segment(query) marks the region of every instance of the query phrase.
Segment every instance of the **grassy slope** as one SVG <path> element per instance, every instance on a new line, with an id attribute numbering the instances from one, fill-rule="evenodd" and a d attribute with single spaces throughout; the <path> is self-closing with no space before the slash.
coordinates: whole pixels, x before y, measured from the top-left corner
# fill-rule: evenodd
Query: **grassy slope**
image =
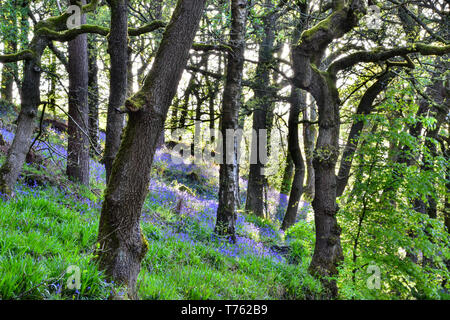
<path id="1" fill-rule="evenodd" d="M 142 227 L 149 241 L 150 248 L 143 263 L 138 283 L 140 298 L 145 299 L 304 299 L 314 298 L 320 290 L 320 285 L 306 271 L 313 244 L 313 232 L 310 223 L 301 222 L 289 231 L 287 237 L 278 231 L 278 225 L 252 216 L 239 214 L 237 226 L 239 236 L 237 245 L 232 245 L 214 237 L 213 230 L 217 205 L 217 169 L 182 164 L 174 165 L 168 153 L 160 152 L 156 156 L 149 193 L 142 215 Z M 52 143 L 50 148 L 42 143 L 37 147 L 47 160 L 39 167 L 35 165 L 26 165 L 14 199 L 0 199 L 0 299 L 107 299 L 113 291 L 121 289 L 106 280 L 93 261 L 93 257 L 101 203 L 100 191 L 104 188 L 104 168 L 96 161 L 91 161 L 91 190 L 70 183 L 63 175 L 65 137 L 56 133 L 51 133 L 48 140 Z M 78 291 L 67 287 L 70 275 L 66 271 L 71 264 L 81 269 L 81 287 Z M 272 245 L 284 242 L 286 237 L 292 247 L 288 256 L 281 256 L 271 249 Z M 11 133 L 2 128 L 1 132 L 7 141 L 12 139 Z M 241 181 L 243 194 L 245 194 L 245 181 Z M 277 195 L 272 193 L 273 203 Z"/>

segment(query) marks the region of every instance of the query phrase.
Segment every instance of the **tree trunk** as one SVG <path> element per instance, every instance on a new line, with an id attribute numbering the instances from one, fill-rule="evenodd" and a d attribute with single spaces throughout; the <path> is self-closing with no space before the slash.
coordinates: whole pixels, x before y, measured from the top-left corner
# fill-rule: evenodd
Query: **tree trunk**
<path id="1" fill-rule="evenodd" d="M 303 123 L 303 138 L 305 153 L 306 171 L 307 173 L 305 190 L 304 191 L 306 201 L 312 201 L 313 197 L 314 199 L 315 181 L 313 163 L 312 161 L 315 142 L 317 137 L 317 133 L 316 131 L 315 124 L 307 123 Z M 315 109 L 315 104 L 311 104 L 303 110 L 303 120 L 314 122 L 317 120 L 316 110 Z M 309 114 L 307 113 L 309 108 Z"/>
<path id="2" fill-rule="evenodd" d="M 95 41 L 95 37 L 91 36 L 88 42 L 88 64 L 88 87 L 89 93 L 88 97 L 89 105 L 89 134 L 91 142 L 90 152 L 92 156 L 98 156 L 100 151 L 99 134 L 99 95 L 98 78 L 97 51 L 97 47 Z"/>
<path id="3" fill-rule="evenodd" d="M 110 69 L 110 91 L 107 118 L 105 148 L 104 159 L 106 174 L 106 181 L 110 178 L 113 163 L 120 146 L 122 133 L 125 120 L 124 114 L 116 111 L 124 105 L 127 94 L 127 72 L 128 50 L 128 0 L 123 0 L 111 1 L 109 3 L 111 11 L 111 18 L 110 33 L 108 41 L 108 52 L 110 55 L 111 64 Z"/>
<path id="4" fill-rule="evenodd" d="M 164 33 L 163 39 L 157 53 L 151 69 L 140 91 L 126 101 L 125 106 L 129 113 L 129 117 L 120 148 L 114 163 L 108 183 L 100 218 L 98 240 L 100 247 L 98 254 L 100 268 L 105 270 L 106 274 L 118 284 L 126 285 L 128 289 L 128 296 L 133 299 L 137 297 L 136 282 L 140 269 L 141 261 L 146 253 L 148 244 L 140 228 L 139 221 L 143 204 L 148 191 L 150 172 L 158 138 L 162 132 L 170 103 L 174 96 L 189 55 L 189 51 L 193 41 L 204 6 L 206 0 L 180 0 Z"/>
<path id="5" fill-rule="evenodd" d="M 314 211 L 316 234 L 316 239 L 313 257 L 309 268 L 311 273 L 320 277 L 325 290 L 325 297 L 337 297 L 337 285 L 335 280 L 328 278 L 338 274 L 337 266 L 343 259 L 340 237 L 341 230 L 337 223 L 336 214 L 338 210 L 336 202 L 336 180 L 335 167 L 339 152 L 339 131 L 340 125 L 339 110 L 340 102 L 339 95 L 336 85 L 336 74 L 332 70 L 325 72 L 317 68 L 323 58 L 326 49 L 332 41 L 341 37 L 357 25 L 359 14 L 365 11 L 364 2 L 356 0 L 349 4 L 343 1 L 332 1 L 333 13 L 314 27 L 302 33 L 299 41 L 295 43 L 292 54 L 294 74 L 293 82 L 296 86 L 311 93 L 316 102 L 318 109 L 319 132 L 313 158 L 313 164 L 315 176 L 315 194 L 312 204 Z"/>
<path id="6" fill-rule="evenodd" d="M 89 185 L 89 139 L 88 134 L 89 126 L 88 83 L 88 65 L 87 42 L 87 34 L 83 34 L 78 36 L 68 44 L 69 60 L 68 68 L 69 76 L 69 107 L 67 161 L 67 167 L 66 172 L 70 180 L 76 181 L 85 185 Z M 86 18 L 83 14 L 81 23 L 85 23 Z M 70 4 L 76 4 L 78 1 L 73 0 Z M 87 1 L 82 1 L 83 6 Z"/>
<path id="7" fill-rule="evenodd" d="M 128 46 L 127 55 L 127 97 L 131 97 L 133 95 L 134 91 L 134 84 L 133 65 L 132 53 L 133 51 L 131 45 Z"/>
<path id="8" fill-rule="evenodd" d="M 12 74 L 17 66 L 17 63 L 12 63 L 8 64 L 5 64 L 2 69 L 1 78 L 1 86 L 0 97 L 4 100 L 11 103 L 13 102 L 13 88 L 14 78 Z"/>
<path id="9" fill-rule="evenodd" d="M 181 109 L 180 117 L 179 119 L 178 128 L 183 129 L 185 128 L 186 122 L 188 116 L 189 108 L 189 103 L 191 95 L 193 91 L 196 86 L 196 81 L 195 74 L 192 74 L 189 81 L 185 91 L 184 93 L 183 104 L 180 109 Z"/>
<path id="10" fill-rule="evenodd" d="M 30 48 L 35 52 L 33 59 L 24 61 L 24 76 L 22 84 L 21 109 L 19 114 L 17 127 L 13 141 L 8 151 L 7 156 L 0 170 L 0 192 L 11 195 L 14 186 L 17 180 L 25 160 L 27 154 L 31 144 L 31 137 L 36 125 L 37 108 L 40 103 L 40 93 L 39 89 L 41 76 L 41 57 L 47 44 L 47 40 L 36 36 L 30 44 Z"/>
<path id="11" fill-rule="evenodd" d="M 52 113 L 54 121 L 55 119 L 56 121 L 56 90 L 57 82 L 56 75 L 57 69 L 56 58 L 53 52 L 50 56 L 50 63 L 48 68 L 51 74 L 49 75 L 48 80 L 50 83 L 50 89 L 48 93 L 48 110 Z"/>
<path id="12" fill-rule="evenodd" d="M 305 92 L 301 92 L 300 89 L 293 87 L 291 93 L 291 104 L 288 125 L 288 148 L 294 164 L 294 176 L 285 215 L 282 224 L 281 229 L 286 230 L 294 224 L 297 216 L 299 203 L 303 192 L 303 184 L 305 171 L 305 167 L 300 147 L 299 140 L 298 121 L 301 110 L 306 107 L 306 96 Z"/>
<path id="13" fill-rule="evenodd" d="M 276 19 L 273 11 L 263 18 L 264 30 L 264 34 L 263 39 L 260 45 L 258 63 L 256 69 L 257 78 L 255 87 L 253 89 L 255 94 L 256 106 L 253 112 L 253 123 L 252 127 L 256 134 L 253 138 L 251 151 L 256 153 L 250 157 L 256 160 L 256 163 L 250 163 L 248 184 L 245 211 L 250 212 L 259 217 L 264 217 L 264 191 L 266 179 L 264 172 L 264 163 L 260 157 L 262 152 L 266 152 L 268 158 L 268 150 L 266 145 L 266 150 L 260 150 L 260 135 L 259 133 L 261 129 L 267 130 L 267 134 L 269 137 L 272 124 L 272 119 L 271 114 L 273 111 L 273 103 L 271 102 L 274 90 L 270 88 L 270 68 L 273 61 L 273 49 L 275 38 L 274 31 L 274 27 Z M 273 10 L 273 6 L 270 1 L 265 0 L 269 10 Z"/>
<path id="14" fill-rule="evenodd" d="M 236 238 L 235 232 L 237 195 L 238 181 L 237 172 L 238 168 L 237 157 L 237 140 L 235 135 L 238 125 L 241 94 L 241 86 L 244 60 L 245 38 L 245 27 L 247 15 L 247 5 L 245 0 L 232 0 L 231 5 L 231 16 L 232 18 L 230 36 L 230 45 L 233 52 L 228 54 L 227 73 L 223 97 L 221 124 L 221 132 L 223 137 L 222 144 L 222 161 L 219 172 L 219 202 L 217 212 L 217 217 L 215 231 L 218 235 L 229 237 L 231 241 L 235 242 Z"/>
<path id="15" fill-rule="evenodd" d="M 313 159 L 313 163 L 315 174 L 315 196 L 312 204 L 315 214 L 316 239 L 314 252 L 310 267 L 311 271 L 321 276 L 333 276 L 338 273 L 337 268 L 338 263 L 343 260 L 343 255 L 340 240 L 340 236 L 341 230 L 337 223 L 336 215 L 338 210 L 336 202 L 336 181 L 335 168 L 339 152 L 339 142 L 338 144 L 340 122 L 339 115 L 339 100 L 336 87 L 327 87 L 330 81 L 333 83 L 336 79 L 323 79 L 314 85 L 321 87 L 318 91 L 322 93 L 314 95 L 318 104 L 319 114 L 319 133 Z M 332 297 L 337 296 L 337 286 L 335 280 L 322 279 L 326 289 Z"/>

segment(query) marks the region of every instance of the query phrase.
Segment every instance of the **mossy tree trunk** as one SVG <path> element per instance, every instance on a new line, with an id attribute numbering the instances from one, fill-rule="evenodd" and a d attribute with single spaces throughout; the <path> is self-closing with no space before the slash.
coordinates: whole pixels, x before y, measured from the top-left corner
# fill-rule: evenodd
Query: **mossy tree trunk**
<path id="1" fill-rule="evenodd" d="M 405 62 L 395 63 L 396 66 L 409 66 L 413 63 L 406 55 L 416 53 L 424 55 L 442 55 L 450 52 L 450 45 L 438 46 L 428 45 L 421 43 L 409 43 L 404 46 L 387 49 L 378 49 L 370 51 L 359 51 L 340 58 L 330 64 L 325 72 L 318 69 L 327 48 L 335 40 L 340 38 L 355 27 L 366 11 L 365 1 L 357 0 L 348 1 L 336 0 L 331 3 L 333 12 L 325 19 L 312 28 L 304 31 L 293 51 L 294 85 L 311 93 L 317 103 L 319 132 L 313 158 L 313 163 L 315 174 L 315 196 L 312 204 L 315 216 L 316 239 L 314 252 L 309 271 L 320 276 L 325 288 L 325 293 L 331 297 L 337 297 L 337 288 L 336 281 L 328 277 L 338 275 L 338 265 L 343 259 L 340 237 L 341 230 L 337 223 L 336 215 L 338 208 L 336 203 L 337 189 L 337 181 L 335 171 L 336 163 L 339 156 L 339 136 L 340 120 L 339 109 L 341 104 L 336 84 L 338 72 L 350 68 L 359 63 L 384 62 L 392 58 L 401 56 L 405 58 Z"/>
<path id="2" fill-rule="evenodd" d="M 222 162 L 219 171 L 219 200 L 215 231 L 219 235 L 229 237 L 233 243 L 236 239 L 235 231 L 238 182 L 238 174 L 237 151 L 238 143 L 237 138 L 234 134 L 238 128 L 239 114 L 241 94 L 241 86 L 244 60 L 245 38 L 245 27 L 247 15 L 247 2 L 244 0 L 232 0 L 231 5 L 231 19 L 230 44 L 232 51 L 228 55 L 228 59 L 221 118 L 222 147 Z"/>
<path id="3" fill-rule="evenodd" d="M 106 131 L 105 149 L 104 160 L 107 182 L 111 174 L 112 165 L 119 148 L 125 120 L 124 114 L 117 111 L 124 103 L 127 96 L 127 78 L 128 70 L 127 66 L 128 58 L 128 0 L 108 0 L 111 12 L 111 17 L 110 32 L 108 40 L 108 51 L 111 63 L 110 68 L 110 87 Z"/>
<path id="4" fill-rule="evenodd" d="M 290 193 L 293 177 L 294 170 L 294 166 L 291 155 L 288 150 L 286 158 L 285 166 L 281 183 L 279 196 L 278 203 L 276 211 L 276 217 L 279 221 L 283 221 L 285 211 L 287 207 L 288 192 Z"/>
<path id="5" fill-rule="evenodd" d="M 336 80 L 335 74 L 320 71 L 317 67 L 320 63 L 328 46 L 333 40 L 341 37 L 356 25 L 360 5 L 357 0 L 348 5 L 345 1 L 333 1 L 333 13 L 327 18 L 314 27 L 303 32 L 298 43 L 294 46 L 292 54 L 294 71 L 294 82 L 296 86 L 311 93 L 317 103 L 318 111 L 319 132 L 313 159 L 313 163 L 315 174 L 315 196 L 312 203 L 315 215 L 316 239 L 314 252 L 310 267 L 311 272 L 321 278 L 327 295 L 333 297 L 337 296 L 337 288 L 336 281 L 327 279 L 328 276 L 335 276 L 337 272 L 337 265 L 343 258 L 342 250 L 340 242 L 340 229 L 337 223 L 336 184 L 335 167 L 339 152 L 339 146 L 338 142 L 340 122 L 339 115 L 339 95 L 335 84 Z"/>
<path id="6" fill-rule="evenodd" d="M 127 285 L 129 298 L 137 298 L 136 282 L 140 269 L 141 261 L 144 257 L 148 246 L 139 224 L 142 207 L 147 194 L 150 178 L 150 172 L 158 139 L 163 132 L 164 124 L 170 104 L 175 94 L 180 79 L 187 62 L 190 50 L 206 0 L 180 0 L 175 9 L 171 20 L 164 33 L 163 38 L 150 71 L 141 89 L 124 103 L 129 113 L 129 118 L 117 156 L 114 161 L 110 177 L 108 182 L 100 218 L 98 240 L 100 247 L 98 254 L 98 259 L 101 269 L 105 270 L 106 274 L 118 284 Z"/>
<path id="7" fill-rule="evenodd" d="M 307 201 L 311 201 L 314 197 L 315 185 L 315 180 L 313 163 L 312 161 L 314 148 L 317 136 L 317 131 L 314 123 L 317 119 L 314 103 L 307 105 L 303 111 L 303 120 L 306 121 L 303 125 L 303 138 L 305 154 L 306 172 L 306 178 L 304 194 Z"/>

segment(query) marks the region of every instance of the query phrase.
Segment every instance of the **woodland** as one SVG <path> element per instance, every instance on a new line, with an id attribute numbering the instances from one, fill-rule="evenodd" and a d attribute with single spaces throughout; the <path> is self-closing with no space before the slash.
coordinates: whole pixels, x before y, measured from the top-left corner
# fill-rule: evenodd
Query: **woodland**
<path id="1" fill-rule="evenodd" d="M 243 300 L 450 300 L 450 60 L 450 0 L 71 0 L 0 0 L 0 300 Z"/>

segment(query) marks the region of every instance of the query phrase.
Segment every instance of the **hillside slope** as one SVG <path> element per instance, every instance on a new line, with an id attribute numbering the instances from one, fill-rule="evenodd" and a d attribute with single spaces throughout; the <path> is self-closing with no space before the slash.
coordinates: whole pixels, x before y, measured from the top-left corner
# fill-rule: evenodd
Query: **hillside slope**
<path id="1" fill-rule="evenodd" d="M 279 224 L 239 212 L 237 223 L 237 244 L 230 244 L 226 240 L 216 238 L 213 232 L 217 205 L 218 169 L 201 165 L 185 164 L 174 164 L 170 150 L 158 150 L 154 163 L 149 191 L 142 214 L 142 227 L 149 243 L 149 250 L 143 264 L 138 282 L 140 299 L 313 299 L 320 291 L 320 284 L 306 272 L 311 254 L 314 238 L 312 223 L 301 221 L 285 234 L 278 230 Z M 93 254 L 95 245 L 105 179 L 104 166 L 95 159 L 91 159 L 91 184 L 90 189 L 72 183 L 64 176 L 66 135 L 51 128 L 47 128 L 33 149 L 38 156 L 25 166 L 13 198 L 8 199 L 2 195 L 0 203 L 0 299 L 106 299 L 122 289 L 106 281 L 102 273 L 98 271 Z M 7 122 L 15 117 L 2 115 L 1 134 L 7 147 L 0 150 L 0 163 L 4 158 L 4 153 L 12 140 L 14 126 Z M 73 279 L 69 266 L 80 269 L 80 289 L 72 289 L 69 282 Z M 279 195 L 272 189 L 269 196 L 269 212 L 274 212 Z M 241 179 L 241 196 L 245 199 L 246 181 Z"/>

